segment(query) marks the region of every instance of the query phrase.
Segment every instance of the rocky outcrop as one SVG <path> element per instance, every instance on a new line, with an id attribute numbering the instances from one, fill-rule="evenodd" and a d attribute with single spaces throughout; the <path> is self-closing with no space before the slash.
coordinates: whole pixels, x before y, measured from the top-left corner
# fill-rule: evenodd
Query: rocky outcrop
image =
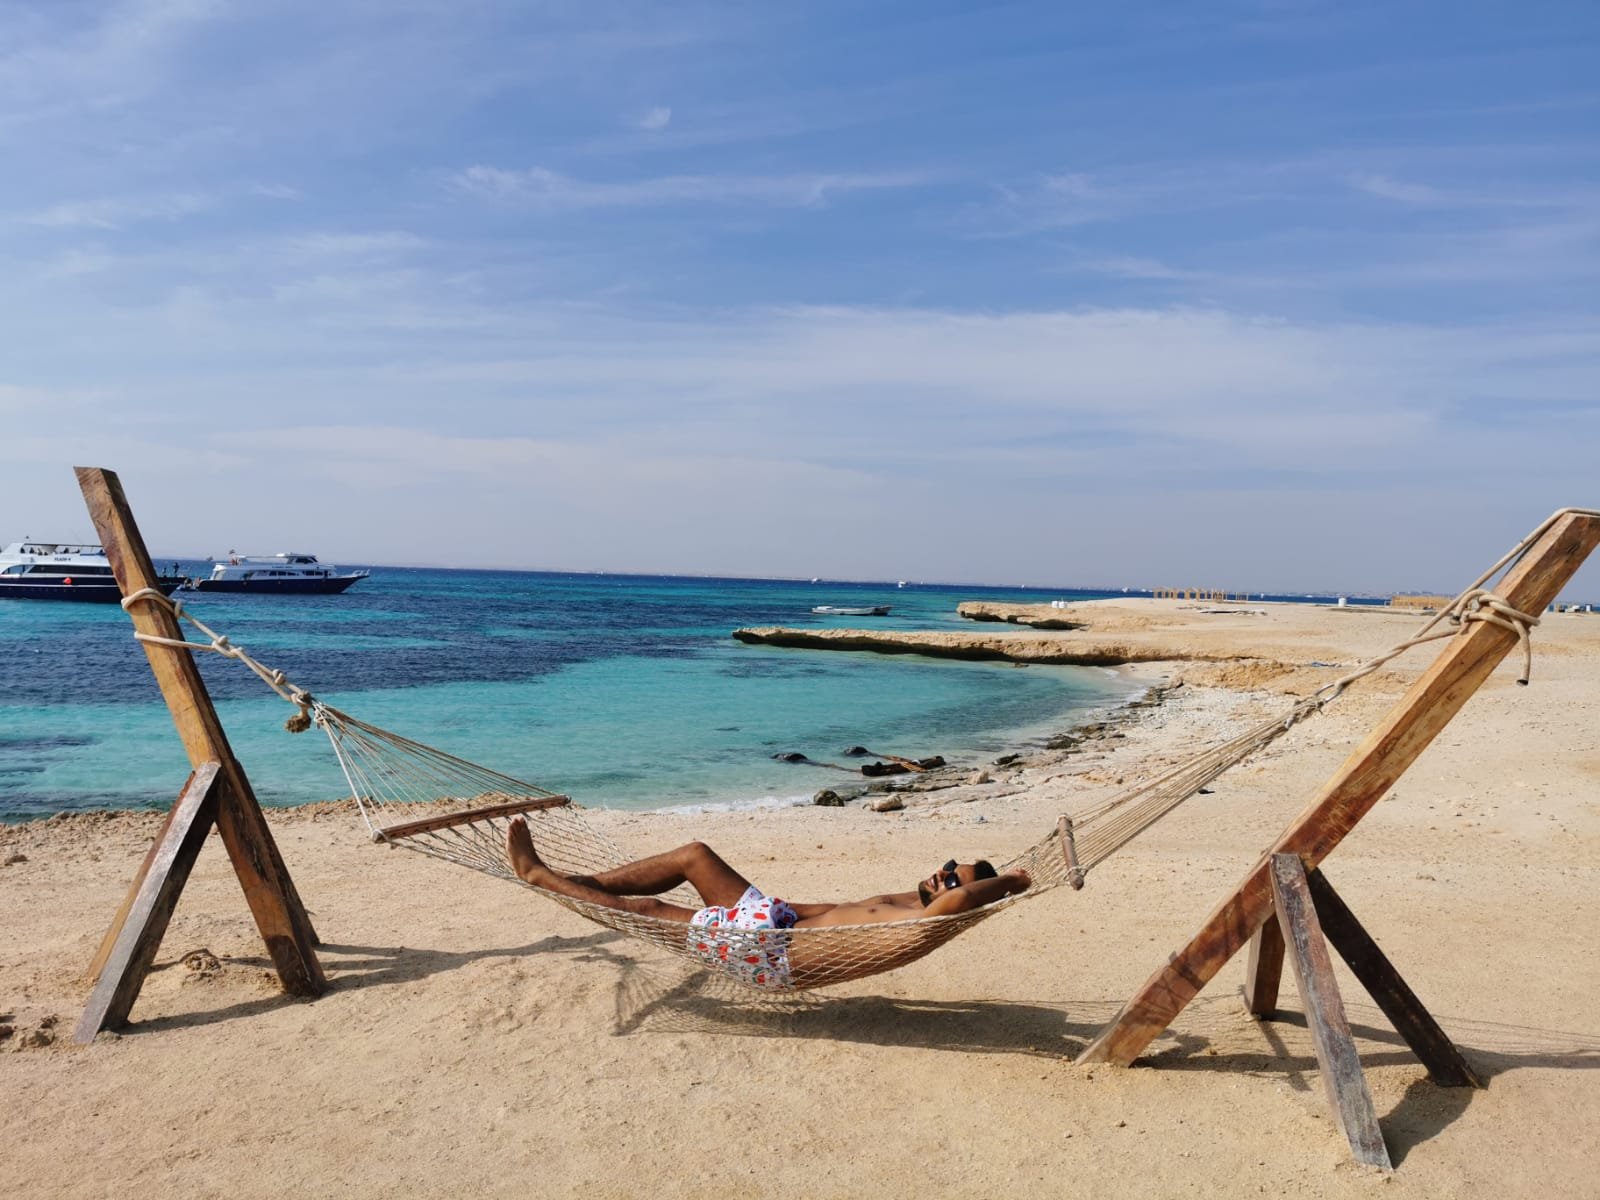
<path id="1" fill-rule="evenodd" d="M 1049 630 L 1067 630 L 1083 628 L 1086 622 L 1071 615 L 1069 610 L 1056 609 L 1046 605 L 1022 605 L 980 601 L 966 601 L 959 604 L 957 610 L 960 617 L 977 622 L 999 622 L 1023 625 L 1033 628 Z"/>
<path id="2" fill-rule="evenodd" d="M 866 651 L 889 654 L 912 654 L 970 660 L 1008 661 L 1020 664 L 1112 666 L 1128 663 L 1184 659 L 1212 661 L 1212 655 L 1198 654 L 1176 642 L 1139 644 L 1116 638 L 1090 637 L 1038 636 L 1027 633 L 946 631 L 867 631 L 863 630 L 777 627 L 748 627 L 735 630 L 732 636 L 741 642 L 810 649 Z M 1218 660 L 1235 656 L 1217 655 Z"/>

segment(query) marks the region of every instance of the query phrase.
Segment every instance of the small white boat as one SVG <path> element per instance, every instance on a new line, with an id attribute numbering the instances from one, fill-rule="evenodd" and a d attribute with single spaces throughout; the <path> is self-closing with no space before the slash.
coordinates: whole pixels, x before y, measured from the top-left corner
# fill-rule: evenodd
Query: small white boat
<path id="1" fill-rule="evenodd" d="M 332 594 L 342 592 L 370 574 L 365 569 L 341 573 L 336 567 L 318 562 L 314 555 L 287 553 L 273 555 L 242 556 L 230 551 L 227 560 L 215 563 L 210 576 L 190 580 L 187 586 L 192 590 L 212 592 L 270 594 Z"/>
<path id="2" fill-rule="evenodd" d="M 811 612 L 818 615 L 839 616 L 887 616 L 890 611 L 890 606 L 844 606 L 822 605 L 812 607 Z"/>

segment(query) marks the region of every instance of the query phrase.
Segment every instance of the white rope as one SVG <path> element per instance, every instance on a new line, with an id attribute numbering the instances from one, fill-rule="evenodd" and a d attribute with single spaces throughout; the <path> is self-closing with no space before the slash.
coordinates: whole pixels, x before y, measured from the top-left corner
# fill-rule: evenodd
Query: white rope
<path id="1" fill-rule="evenodd" d="M 176 621 L 186 621 L 210 639 L 209 643 L 192 642 L 182 638 L 174 639 L 136 631 L 134 635 L 137 640 L 147 643 L 195 651 L 213 652 L 240 662 L 246 666 L 282 698 L 294 705 L 300 710 L 299 718 L 291 718 L 288 727 L 293 733 L 309 728 L 314 697 L 288 680 L 283 672 L 266 666 L 251 656 L 241 647 L 233 645 L 227 636 L 217 633 L 186 610 L 181 601 L 173 599 L 154 588 L 143 588 L 122 599 L 121 606 L 128 612 L 134 603 L 148 599 L 167 609 Z"/>

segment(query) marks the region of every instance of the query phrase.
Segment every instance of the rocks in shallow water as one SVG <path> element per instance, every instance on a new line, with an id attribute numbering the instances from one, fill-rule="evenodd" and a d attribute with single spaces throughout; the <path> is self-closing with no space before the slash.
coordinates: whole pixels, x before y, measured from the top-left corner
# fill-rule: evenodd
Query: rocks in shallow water
<path id="1" fill-rule="evenodd" d="M 1020 761 L 1022 757 L 1019 753 L 1009 753 L 998 757 L 993 761 L 993 765 L 1003 767 L 1012 765 Z"/>
<path id="2" fill-rule="evenodd" d="M 873 753 L 864 746 L 856 745 L 848 748 L 842 751 L 842 755 L 848 757 L 868 757 Z"/>
<path id="3" fill-rule="evenodd" d="M 799 763 L 808 761 L 807 756 L 799 752 L 780 752 L 772 754 L 772 758 L 776 760 L 792 763 Z"/>
<path id="4" fill-rule="evenodd" d="M 905 774 L 910 773 L 910 768 L 900 763 L 873 762 L 863 764 L 860 769 L 862 775 L 866 777 L 874 777 Z"/>

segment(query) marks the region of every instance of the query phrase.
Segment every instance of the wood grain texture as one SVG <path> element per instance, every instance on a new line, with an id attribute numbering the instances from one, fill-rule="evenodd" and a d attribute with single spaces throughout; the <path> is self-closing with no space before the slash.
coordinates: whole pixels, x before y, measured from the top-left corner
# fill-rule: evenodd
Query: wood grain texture
<path id="1" fill-rule="evenodd" d="M 1446 647 L 1378 727 L 1362 742 L 1319 793 L 1205 921 L 1199 932 L 1148 979 L 1104 1030 L 1079 1054 L 1078 1063 L 1108 1062 L 1128 1066 L 1258 930 L 1273 906 L 1268 864 L 1273 853 L 1295 853 L 1311 868 L 1319 864 L 1393 785 L 1517 643 L 1514 632 L 1485 622 L 1472 622 Z M 1580 512 L 1561 515 L 1503 580 L 1496 591 L 1512 608 L 1529 613 L 1542 613 L 1600 541 L 1600 520 Z"/>
<path id="2" fill-rule="evenodd" d="M 1271 1017 L 1277 1009 L 1285 948 L 1279 923 L 1269 919 L 1262 924 L 1250 941 L 1244 995 L 1246 1010 L 1255 1017 Z"/>
<path id="3" fill-rule="evenodd" d="M 1292 964 L 1330 1109 L 1358 1162 L 1388 1170 L 1392 1167 L 1332 969 L 1332 964 L 1301 860 L 1291 853 L 1272 856 L 1269 872 L 1277 916 L 1289 960 Z"/>
<path id="4" fill-rule="evenodd" d="M 1360 982 L 1429 1071 L 1430 1078 L 1440 1086 L 1482 1088 L 1483 1082 L 1319 870 L 1310 872 L 1308 883 L 1323 931 Z"/>
<path id="5" fill-rule="evenodd" d="M 151 966 L 191 870 L 213 824 L 218 805 L 218 791 L 226 785 L 220 781 L 220 763 L 204 762 L 193 772 L 173 808 L 130 893 L 108 933 L 103 967 L 73 1037 L 76 1043 L 90 1043 L 102 1029 L 114 1029 L 125 1023 Z"/>
<path id="6" fill-rule="evenodd" d="M 192 767 L 215 760 L 225 785 L 220 792 L 215 820 L 254 918 L 285 990 L 295 995 L 320 996 L 327 984 L 313 948 L 317 938 L 244 773 L 237 761 L 190 652 L 171 647 L 142 643 Z M 91 517 L 124 597 L 156 586 L 157 576 L 116 474 L 100 468 L 75 469 Z M 136 631 L 181 640 L 179 624 L 163 604 L 144 602 L 131 605 L 130 614 Z"/>

